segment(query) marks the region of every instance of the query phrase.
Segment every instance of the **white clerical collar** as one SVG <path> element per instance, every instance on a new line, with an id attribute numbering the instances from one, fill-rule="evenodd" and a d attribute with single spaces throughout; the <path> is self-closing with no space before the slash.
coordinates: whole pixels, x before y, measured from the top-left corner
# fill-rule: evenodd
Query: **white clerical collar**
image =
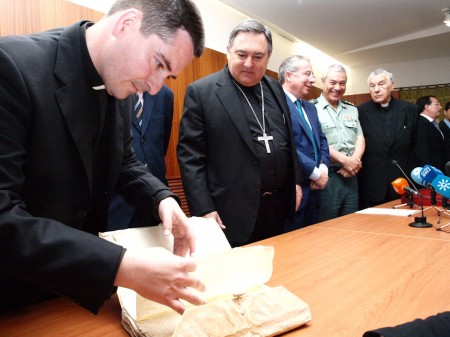
<path id="1" fill-rule="evenodd" d="M 95 90 L 105 90 L 105 85 L 100 85 L 98 86 L 91 87 Z"/>

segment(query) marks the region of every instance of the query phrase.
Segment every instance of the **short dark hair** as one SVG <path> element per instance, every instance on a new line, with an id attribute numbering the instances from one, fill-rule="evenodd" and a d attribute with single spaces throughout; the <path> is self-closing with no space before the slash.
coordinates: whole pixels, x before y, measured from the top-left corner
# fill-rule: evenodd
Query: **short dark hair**
<path id="1" fill-rule="evenodd" d="M 240 22 L 233 30 L 230 34 L 229 38 L 228 47 L 232 47 L 232 46 L 237 35 L 241 32 L 249 32 L 259 34 L 264 34 L 266 38 L 268 45 L 268 51 L 269 57 L 272 53 L 272 35 L 270 29 L 257 20 L 253 19 L 245 19 Z"/>
<path id="2" fill-rule="evenodd" d="M 416 100 L 416 104 L 418 107 L 418 112 L 420 113 L 424 111 L 425 109 L 425 105 L 429 105 L 432 104 L 431 97 L 438 99 L 436 98 L 438 97 L 431 95 L 426 95 L 428 96 L 423 96 L 419 98 Z"/>
<path id="3" fill-rule="evenodd" d="M 446 110 L 450 109 L 450 101 L 446 103 L 445 106 L 444 110 Z"/>
<path id="4" fill-rule="evenodd" d="M 202 20 L 199 12 L 194 3 L 189 0 L 116 0 L 106 15 L 109 16 L 117 12 L 132 8 L 139 10 L 143 13 L 143 18 L 140 30 L 144 36 L 155 34 L 167 43 L 171 43 L 178 29 L 183 29 L 190 35 L 194 48 L 194 55 L 199 58 L 204 50 L 204 30 Z"/>

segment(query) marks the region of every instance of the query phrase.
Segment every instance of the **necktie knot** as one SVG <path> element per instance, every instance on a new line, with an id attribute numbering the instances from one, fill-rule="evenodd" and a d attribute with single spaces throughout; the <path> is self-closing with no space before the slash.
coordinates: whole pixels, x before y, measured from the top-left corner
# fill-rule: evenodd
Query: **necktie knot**
<path id="1" fill-rule="evenodd" d="M 296 106 L 299 111 L 301 111 L 302 107 L 302 105 L 301 100 L 296 100 L 295 103 Z"/>

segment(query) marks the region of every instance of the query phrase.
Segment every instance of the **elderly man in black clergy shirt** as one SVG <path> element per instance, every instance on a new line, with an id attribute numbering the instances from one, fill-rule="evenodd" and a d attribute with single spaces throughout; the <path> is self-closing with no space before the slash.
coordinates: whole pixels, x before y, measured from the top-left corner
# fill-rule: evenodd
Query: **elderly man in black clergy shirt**
<path id="1" fill-rule="evenodd" d="M 394 88 L 394 78 L 391 72 L 382 68 L 373 71 L 368 78 L 369 89 L 372 99 L 358 106 L 359 118 L 366 142 L 366 146 L 362 161 L 362 168 L 358 174 L 359 209 L 366 208 L 396 199 L 398 195 L 391 186 L 391 182 L 403 174 L 393 163 L 394 159 L 408 174 L 416 166 L 413 153 L 415 134 L 418 117 L 417 106 L 409 102 L 395 98 L 390 94 Z"/>
<path id="2" fill-rule="evenodd" d="M 272 51 L 271 31 L 255 19 L 243 20 L 231 33 L 227 48 L 228 67 L 193 83 L 187 89 L 177 151 L 183 185 L 191 215 L 197 216 L 212 217 L 221 225 L 231 245 L 239 246 L 283 233 L 284 218 L 292 218 L 301 200 L 301 184 L 304 175 L 299 168 L 291 135 L 291 120 L 284 92 L 278 82 L 264 74 Z"/>

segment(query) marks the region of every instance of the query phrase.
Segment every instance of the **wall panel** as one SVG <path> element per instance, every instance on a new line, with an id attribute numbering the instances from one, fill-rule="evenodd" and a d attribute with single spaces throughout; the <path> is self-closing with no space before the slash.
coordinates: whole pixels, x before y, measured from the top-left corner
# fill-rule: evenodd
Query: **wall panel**
<path id="1" fill-rule="evenodd" d="M 0 35 L 13 35 L 33 33 L 68 25 L 77 21 L 84 19 L 90 20 L 96 22 L 104 15 L 102 13 L 79 6 L 64 0 L 0 0 Z"/>

